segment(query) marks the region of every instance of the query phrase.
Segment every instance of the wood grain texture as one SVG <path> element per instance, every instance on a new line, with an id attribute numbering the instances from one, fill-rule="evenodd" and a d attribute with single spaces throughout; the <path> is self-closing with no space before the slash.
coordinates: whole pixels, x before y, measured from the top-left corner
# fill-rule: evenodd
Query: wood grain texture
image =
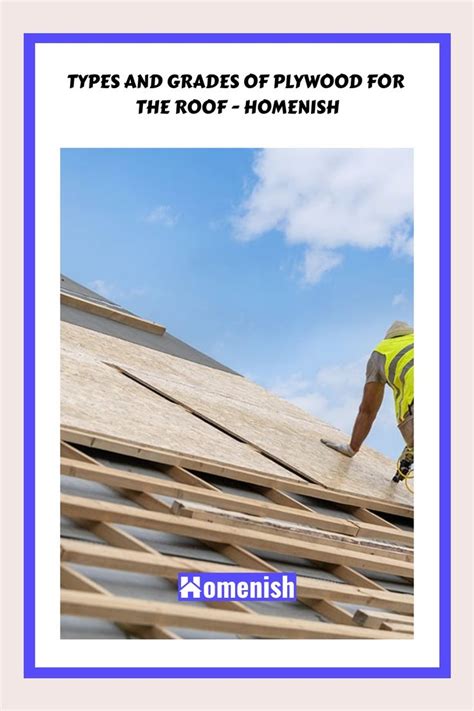
<path id="1" fill-rule="evenodd" d="M 61 472 L 66 475 L 100 483 L 117 488 L 150 493 L 213 505 L 230 511 L 270 517 L 345 534 L 355 536 L 359 530 L 357 526 L 350 522 L 337 517 L 319 514 L 286 506 L 258 501 L 244 496 L 226 494 L 219 491 L 185 484 L 181 484 L 131 472 L 127 472 L 109 467 L 89 465 L 64 457 L 61 461 Z"/>
<path id="2" fill-rule="evenodd" d="M 106 568 L 160 576 L 170 580 L 176 580 L 179 572 L 251 572 L 257 570 L 271 572 L 279 569 L 255 557 L 255 561 L 246 556 L 242 561 L 248 565 L 234 565 L 193 560 L 172 556 L 166 556 L 153 552 L 134 550 L 125 550 L 95 543 L 62 539 L 61 544 L 61 562 L 69 562 Z M 322 599 L 356 604 L 376 608 L 383 608 L 391 612 L 409 613 L 413 611 L 413 595 L 394 593 L 383 590 L 378 590 L 301 576 L 297 576 L 297 591 L 299 599 L 318 600 Z M 383 612 L 383 621 L 396 617 L 388 612 Z"/>
<path id="3" fill-rule="evenodd" d="M 391 559 L 378 555 L 368 555 L 353 551 L 336 549 L 328 545 L 303 541 L 287 540 L 274 534 L 242 530 L 230 525 L 208 523 L 171 515 L 139 510 L 133 507 L 69 495 L 61 495 L 61 510 L 63 515 L 77 519 L 119 523 L 188 536 L 201 540 L 247 546 L 261 550 L 270 550 L 277 553 L 293 555 L 313 560 L 350 566 L 357 568 L 389 573 L 409 578 L 413 578 L 413 565 L 409 562 Z"/>
<path id="4" fill-rule="evenodd" d="M 291 539 L 327 544 L 343 550 L 352 550 L 362 552 L 368 555 L 379 554 L 385 557 L 413 562 L 413 552 L 409 549 L 405 549 L 388 544 L 375 542 L 368 539 L 355 538 L 312 528 L 298 524 L 284 523 L 273 518 L 258 518 L 242 513 L 226 511 L 218 508 L 196 503 L 191 504 L 176 500 L 173 504 L 172 513 L 197 520 L 219 523 L 227 523 L 248 530 L 253 530 L 271 533 Z"/>
<path id="5" fill-rule="evenodd" d="M 351 614 L 325 595 L 321 598 L 315 599 L 303 594 L 298 590 L 298 601 L 313 610 L 330 622 L 342 624 L 356 625 Z M 96 460 L 63 443 L 64 457 L 71 452 L 73 459 L 62 459 L 62 469 L 69 474 L 81 468 L 85 469 L 95 477 L 99 473 L 117 471 L 113 469 L 101 467 Z M 211 546 L 232 560 L 244 558 L 255 569 L 262 571 L 268 571 L 279 572 L 277 568 L 238 546 L 215 544 L 207 542 Z M 210 488 L 213 493 L 217 492 L 224 497 L 228 496 L 214 487 L 206 483 L 200 478 L 179 467 L 170 466 L 166 468 L 168 476 L 177 476 L 178 481 L 192 482 L 191 491 L 196 491 L 196 488 L 205 489 L 207 494 Z M 264 489 L 264 495 L 275 492 L 279 501 L 283 500 L 283 505 L 291 505 L 291 513 L 293 516 L 295 508 L 306 513 L 312 510 L 283 493 L 270 489 Z M 234 609 L 249 612 L 249 608 L 237 602 L 220 603 L 216 602 L 207 604 L 222 609 Z M 146 508 L 157 510 L 154 505 L 150 506 L 150 495 L 146 495 L 147 499 L 140 498 L 139 503 Z M 140 549 L 135 538 L 131 546 L 128 537 L 125 541 L 125 547 L 134 550 Z M 137 487 L 134 473 L 126 474 L 119 472 L 122 476 L 130 477 L 130 486 Z M 102 523 L 97 526 L 95 532 L 100 536 L 102 529 L 107 528 L 114 528 L 109 524 Z M 185 560 L 185 569 L 196 570 L 202 568 L 203 562 L 199 563 L 197 568 Z M 101 483 L 113 484 L 118 482 L 115 479 L 108 478 Z M 116 529 L 114 529 L 111 542 L 116 545 L 117 541 Z M 365 598 L 365 604 L 372 604 L 372 598 Z M 103 537 L 110 540 L 110 534 L 108 529 Z M 367 578 L 367 587 L 373 587 Z M 79 466 L 77 462 L 78 458 L 83 462 Z M 145 477 L 146 482 L 150 482 L 150 477 Z M 374 603 L 380 606 L 381 601 Z M 123 483 L 123 479 L 119 479 L 119 483 Z M 253 502 L 258 506 L 260 502 Z M 155 561 L 158 554 L 154 554 Z M 260 516 L 263 511 L 259 510 Z M 136 631 L 140 632 L 139 626 Z M 143 497 L 144 493 L 138 496 Z"/>
<path id="6" fill-rule="evenodd" d="M 68 442 L 144 460 L 177 467 L 178 468 L 187 467 L 199 473 L 207 473 L 231 480 L 249 483 L 265 489 L 272 487 L 277 483 L 279 491 L 295 493 L 320 501 L 327 501 L 349 507 L 370 505 L 371 509 L 412 519 L 414 513 L 413 508 L 403 504 L 340 492 L 317 485 L 297 477 L 289 479 L 283 478 L 276 480 L 270 475 L 250 469 L 223 464 L 211 459 L 197 458 L 123 439 L 104 435 L 90 430 L 61 426 L 61 438 Z M 372 537 L 376 538 L 379 531 L 383 539 L 409 543 L 414 541 L 412 532 L 385 526 L 377 526 L 366 524 L 374 533 Z M 171 474 L 176 480 L 186 483 L 196 483 L 196 475 L 188 473 L 184 477 L 182 469 L 178 476 Z M 203 487 L 216 489 L 212 485 L 202 482 Z M 365 524 L 357 522 L 359 528 Z"/>
<path id="7" fill-rule="evenodd" d="M 414 616 L 397 614 L 383 611 L 368 610 L 357 610 L 354 614 L 353 619 L 355 623 L 359 625 L 376 629 L 380 629 L 383 623 L 392 624 L 401 624 L 412 628 L 414 624 Z"/>
<path id="8" fill-rule="evenodd" d="M 128 549 L 149 552 L 153 552 L 154 557 L 163 557 L 161 553 L 152 549 L 144 544 L 135 537 L 109 524 L 102 522 L 96 524 L 87 520 L 83 522 L 93 533 L 114 545 Z M 149 511 L 171 513 L 171 506 L 140 490 L 126 489 L 114 486 L 115 480 L 113 482 L 107 481 L 112 488 Z M 207 605 L 220 609 L 228 609 L 251 613 L 253 611 L 245 605 L 237 601 L 208 601 Z M 91 458 L 87 457 L 87 469 L 91 471 L 101 469 L 100 465 Z M 62 462 L 66 461 L 75 468 L 86 465 L 82 460 L 80 463 L 73 459 L 63 459 Z M 151 637 L 156 638 L 156 631 L 151 630 Z M 191 569 L 198 570 L 198 568 L 191 565 Z"/>
<path id="9" fill-rule="evenodd" d="M 109 596 L 113 595 L 107 589 L 99 585 L 83 574 L 73 569 L 65 563 L 61 563 L 61 587 L 67 589 L 86 592 L 94 592 Z M 145 639 L 181 639 L 178 635 L 170 631 L 155 625 L 129 625 L 117 623 L 117 626 L 126 634 Z"/>
<path id="10" fill-rule="evenodd" d="M 399 487 L 391 481 L 395 470 L 395 463 L 374 450 L 365 447 L 352 459 L 344 457 L 323 445 L 320 438 L 348 442 L 350 436 L 317 420 L 312 421 L 288 415 L 285 401 L 270 402 L 268 397 L 257 405 L 244 402 L 233 398 L 231 393 L 225 396 L 215 394 L 208 389 L 203 376 L 202 388 L 192 387 L 186 383 L 167 379 L 160 373 L 141 371 L 132 366 L 124 369 L 124 373 L 131 375 L 139 382 L 153 387 L 158 394 L 164 395 L 233 435 L 254 446 L 278 463 L 291 469 L 314 482 L 332 489 L 411 504 L 413 500 L 406 487 Z M 230 375 L 234 387 L 239 386 L 238 377 Z M 206 373 L 208 379 L 213 377 Z"/>
<path id="11" fill-rule="evenodd" d="M 87 300 L 61 291 L 61 303 L 68 306 L 93 314 L 116 321 L 141 330 L 161 335 L 166 331 L 166 328 L 160 324 L 139 317 L 112 307 Z"/>
<path id="12" fill-rule="evenodd" d="M 412 626 L 405 624 L 393 622 L 387 623 L 389 622 L 383 622 L 379 629 L 382 630 L 391 630 L 395 632 L 403 633 L 408 636 L 413 637 L 414 632 L 414 628 Z"/>
<path id="13" fill-rule="evenodd" d="M 103 434 L 131 440 L 146 445 L 162 447 L 177 454 L 206 458 L 211 457 L 226 464 L 250 468 L 271 475 L 273 479 L 297 477 L 253 450 L 252 448 L 229 437 L 175 405 L 149 391 L 92 357 L 86 351 L 63 342 L 62 349 L 61 382 L 61 421 L 63 426 L 93 429 Z"/>
<path id="14" fill-rule="evenodd" d="M 298 600 L 330 622 L 353 625 L 355 624 L 352 615 L 331 601 L 327 600 L 315 600 L 299 596 Z M 138 486 L 138 491 L 119 488 L 117 489 L 147 510 L 170 512 L 170 505 L 160 502 L 153 496 L 140 490 L 142 487 Z M 214 601 L 205 603 L 209 606 L 220 609 L 235 610 L 255 614 L 249 607 L 237 601 Z M 63 459 L 62 467 L 66 466 L 69 473 L 76 470 L 80 467 L 75 460 Z M 98 467 L 96 462 L 95 466 L 87 466 L 89 474 L 97 474 L 97 469 L 102 470 L 106 468 Z M 123 475 L 130 478 L 130 485 L 137 487 L 136 475 Z M 227 555 L 235 553 L 235 547 L 227 545 Z M 194 486 L 186 488 L 196 492 L 196 480 Z M 115 479 L 108 478 L 108 484 L 116 483 Z M 199 570 L 199 563 L 197 567 L 191 564 L 191 570 Z M 149 477 L 143 477 L 147 482 L 154 481 Z M 171 466 L 169 469 L 173 472 L 176 468 Z M 118 481 L 123 484 L 123 477 Z M 280 572 L 275 568 L 273 572 Z M 222 497 L 227 496 L 220 492 Z M 108 469 L 109 472 L 114 470 Z"/>
<path id="15" fill-rule="evenodd" d="M 62 473 L 111 487 L 131 499 L 138 507 L 68 495 L 62 497 L 62 514 L 86 526 L 112 546 L 64 540 L 62 547 L 63 580 L 72 590 L 64 592 L 64 613 L 107 618 L 136 631 L 136 636 L 165 637 L 170 626 L 271 638 L 349 638 L 372 639 L 405 638 L 412 625 L 402 617 L 413 613 L 413 596 L 390 592 L 361 573 L 371 571 L 413 579 L 412 551 L 413 535 L 380 518 L 373 511 L 413 517 L 412 499 L 398 488 L 382 489 L 383 476 L 391 477 L 393 463 L 368 449 L 349 462 L 319 444 L 320 437 L 341 438 L 340 432 L 244 378 L 66 323 L 63 327 L 62 406 Z M 279 566 L 256 555 L 255 551 L 299 558 L 327 569 L 349 584 L 298 576 L 298 600 L 329 621 L 320 622 L 258 614 L 241 603 L 214 603 L 192 607 L 108 595 L 77 575 L 68 563 L 157 575 L 175 582 L 178 572 L 206 570 L 279 570 Z M 162 555 L 120 527 L 144 528 L 198 540 L 229 559 L 229 565 Z M 160 477 L 102 465 L 74 447 L 74 443 L 159 463 Z M 198 476 L 201 472 L 249 484 L 267 497 L 267 502 L 246 495 L 228 494 Z M 351 519 L 311 509 L 309 499 L 333 502 L 357 518 Z M 343 604 L 360 605 L 360 613 L 374 612 L 374 621 L 362 625 Z M 306 495 L 304 505 L 289 494 Z"/>
<path id="16" fill-rule="evenodd" d="M 356 507 L 350 510 L 350 512 L 353 516 L 361 521 L 379 526 L 384 526 L 400 531 L 401 529 L 394 524 L 386 520 L 382 517 L 378 515 L 373 512 L 361 507 Z"/>
<path id="17" fill-rule="evenodd" d="M 266 615 L 253 615 L 240 612 L 208 609 L 189 604 L 151 602 L 123 597 L 109 597 L 98 593 L 63 590 L 61 594 L 61 611 L 65 614 L 95 617 L 124 623 L 156 625 L 170 627 L 209 630 L 216 632 L 231 632 L 269 638 L 319 639 L 398 639 L 406 636 L 401 633 L 377 630 L 355 626 L 306 621 Z"/>
<path id="18" fill-rule="evenodd" d="M 339 440 L 346 439 L 346 435 L 244 378 L 194 363 L 69 324 L 64 324 L 63 339 L 73 347 L 88 353 L 90 358 L 118 366 L 163 394 L 181 403 L 231 433 L 250 443 L 306 477 L 331 489 L 412 505 L 413 500 L 407 489 L 391 482 L 395 463 L 372 449 L 365 448 L 353 459 L 345 458 L 321 444 L 320 437 Z M 135 432 L 135 437 L 129 435 L 129 439 L 144 442 Z M 84 427 L 84 424 L 68 422 L 73 426 Z"/>

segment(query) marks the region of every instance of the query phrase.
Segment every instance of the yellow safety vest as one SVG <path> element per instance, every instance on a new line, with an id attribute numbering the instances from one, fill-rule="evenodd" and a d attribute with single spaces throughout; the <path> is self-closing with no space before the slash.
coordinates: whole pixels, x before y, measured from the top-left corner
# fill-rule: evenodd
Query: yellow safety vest
<path id="1" fill-rule="evenodd" d="M 411 334 L 382 340 L 373 350 L 385 356 L 385 375 L 388 383 L 393 391 L 395 403 L 395 411 L 398 422 L 402 421 L 408 413 L 410 405 L 414 402 L 414 333 Z"/>

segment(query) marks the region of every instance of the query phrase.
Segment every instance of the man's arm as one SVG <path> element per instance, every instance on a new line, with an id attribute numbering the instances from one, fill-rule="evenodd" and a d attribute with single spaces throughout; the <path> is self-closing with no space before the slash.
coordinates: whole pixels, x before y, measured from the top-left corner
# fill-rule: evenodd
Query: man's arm
<path id="1" fill-rule="evenodd" d="M 350 444 L 351 449 L 354 453 L 358 452 L 362 444 L 368 435 L 382 403 L 384 394 L 384 384 L 379 382 L 369 382 L 364 386 L 363 396 L 353 428 Z"/>
<path id="2" fill-rule="evenodd" d="M 353 457 L 359 450 L 362 444 L 368 435 L 382 403 L 384 394 L 384 383 L 380 382 L 367 382 L 364 388 L 362 401 L 354 424 L 350 444 L 339 444 L 323 439 L 322 438 L 321 442 L 332 449 L 348 457 Z"/>

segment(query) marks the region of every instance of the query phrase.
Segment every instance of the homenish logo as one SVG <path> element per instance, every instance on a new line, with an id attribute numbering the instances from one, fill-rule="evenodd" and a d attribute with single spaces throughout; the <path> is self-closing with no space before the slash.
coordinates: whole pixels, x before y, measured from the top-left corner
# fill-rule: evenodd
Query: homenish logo
<path id="1" fill-rule="evenodd" d="M 296 601 L 296 573 L 292 572 L 280 573 L 256 573 L 178 573 L 178 600 L 182 601 L 197 600 L 231 600 L 240 601 L 244 600 L 267 601 Z"/>

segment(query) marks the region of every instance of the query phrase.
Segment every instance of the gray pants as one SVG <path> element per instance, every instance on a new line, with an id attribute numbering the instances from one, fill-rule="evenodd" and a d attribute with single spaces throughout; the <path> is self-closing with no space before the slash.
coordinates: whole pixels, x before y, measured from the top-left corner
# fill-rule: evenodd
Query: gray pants
<path id="1" fill-rule="evenodd" d="M 402 422 L 400 422 L 398 426 L 401 433 L 408 447 L 414 448 L 414 402 L 410 407 L 409 412 Z"/>

